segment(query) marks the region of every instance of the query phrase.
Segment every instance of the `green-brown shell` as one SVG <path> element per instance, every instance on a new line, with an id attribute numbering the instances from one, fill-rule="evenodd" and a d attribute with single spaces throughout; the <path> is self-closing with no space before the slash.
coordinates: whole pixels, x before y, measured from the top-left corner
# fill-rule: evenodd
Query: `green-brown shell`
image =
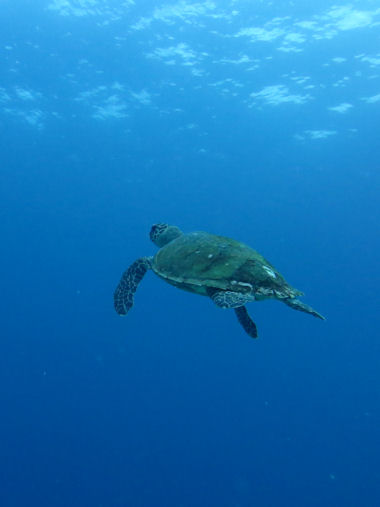
<path id="1" fill-rule="evenodd" d="M 183 234 L 160 249 L 154 258 L 153 269 L 157 275 L 179 288 L 207 296 L 207 287 L 257 294 L 258 299 L 268 297 L 294 297 L 302 293 L 290 287 L 280 273 L 263 257 L 257 252 L 246 245 L 232 239 L 203 232 L 195 232 L 187 234 Z"/>

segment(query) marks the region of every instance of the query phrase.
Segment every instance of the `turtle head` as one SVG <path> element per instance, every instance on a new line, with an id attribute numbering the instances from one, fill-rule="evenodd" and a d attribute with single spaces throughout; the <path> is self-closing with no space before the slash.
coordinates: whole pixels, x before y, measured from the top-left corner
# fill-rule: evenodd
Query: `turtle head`
<path id="1" fill-rule="evenodd" d="M 177 227 L 162 223 L 158 223 L 153 225 L 150 232 L 150 240 L 154 243 L 160 248 L 164 246 L 170 242 L 183 234 L 181 230 Z"/>

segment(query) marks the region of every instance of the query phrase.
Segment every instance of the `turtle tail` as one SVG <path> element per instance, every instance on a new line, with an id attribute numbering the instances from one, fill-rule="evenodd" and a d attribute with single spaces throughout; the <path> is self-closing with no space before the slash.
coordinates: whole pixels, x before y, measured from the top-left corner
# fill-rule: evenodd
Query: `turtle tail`
<path id="1" fill-rule="evenodd" d="M 291 298 L 287 299 L 283 299 L 282 301 L 290 307 L 296 310 L 302 311 L 320 319 L 325 320 L 326 320 L 325 317 L 308 305 L 294 298 Z"/>

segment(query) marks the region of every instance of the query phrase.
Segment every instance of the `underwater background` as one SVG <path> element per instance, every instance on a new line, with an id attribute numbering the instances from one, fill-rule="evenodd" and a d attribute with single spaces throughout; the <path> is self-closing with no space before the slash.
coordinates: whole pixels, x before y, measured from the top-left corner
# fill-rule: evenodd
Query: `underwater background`
<path id="1" fill-rule="evenodd" d="M 380 4 L 371 0 L 332 1 L 184 0 L 2 0 L 0 7 L 0 134 L 1 334 L 0 375 L 0 506 L 5 507 L 175 507 L 210 506 L 375 507 L 380 505 L 380 342 L 379 300 L 380 142 Z M 328 318 L 325 323 L 272 300 L 249 304 L 249 310 L 258 327 L 259 340 L 249 339 L 231 311 L 219 310 L 210 300 L 172 288 L 149 271 L 139 288 L 132 311 L 123 319 L 113 311 L 113 292 L 123 271 L 137 258 L 157 252 L 148 235 L 152 223 L 173 223 L 185 231 L 202 230 L 235 238 L 258 250 L 296 287 L 305 292 L 304 300 Z"/>

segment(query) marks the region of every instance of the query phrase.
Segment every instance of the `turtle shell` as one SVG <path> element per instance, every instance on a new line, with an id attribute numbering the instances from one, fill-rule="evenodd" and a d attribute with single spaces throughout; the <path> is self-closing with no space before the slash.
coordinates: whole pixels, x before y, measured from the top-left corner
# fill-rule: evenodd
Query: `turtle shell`
<path id="1" fill-rule="evenodd" d="M 226 237 L 214 235 L 204 232 L 192 232 L 178 237 L 160 249 L 155 256 L 153 262 L 153 269 L 155 273 L 169 283 L 179 288 L 202 295 L 207 295 L 207 288 L 213 288 L 257 295 L 257 299 L 263 299 L 269 297 L 294 297 L 302 293 L 289 286 L 283 277 L 266 259 L 253 249 L 242 243 Z"/>

